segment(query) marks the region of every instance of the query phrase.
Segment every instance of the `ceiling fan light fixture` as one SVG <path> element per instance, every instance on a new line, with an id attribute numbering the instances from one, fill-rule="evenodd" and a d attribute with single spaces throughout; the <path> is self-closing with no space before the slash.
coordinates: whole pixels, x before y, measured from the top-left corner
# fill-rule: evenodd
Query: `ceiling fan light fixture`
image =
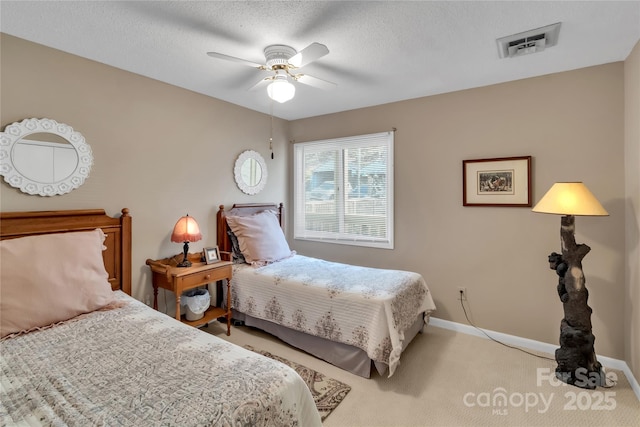
<path id="1" fill-rule="evenodd" d="M 295 93 L 295 86 L 291 83 L 287 79 L 286 75 L 278 74 L 275 78 L 273 82 L 268 85 L 267 90 L 268 96 L 272 99 L 280 103 L 286 102 L 290 100 L 294 97 Z"/>
<path id="2" fill-rule="evenodd" d="M 315 42 L 298 52 L 290 46 L 277 44 L 267 46 L 264 50 L 266 64 L 261 64 L 217 52 L 206 52 L 211 57 L 244 64 L 273 74 L 268 77 L 261 79 L 249 89 L 262 88 L 268 81 L 267 92 L 269 97 L 279 103 L 284 103 L 292 99 L 295 95 L 295 87 L 292 80 L 298 83 L 322 89 L 331 89 L 337 84 L 302 73 L 291 74 L 291 70 L 296 70 L 328 54 L 329 50 L 325 45 Z"/>

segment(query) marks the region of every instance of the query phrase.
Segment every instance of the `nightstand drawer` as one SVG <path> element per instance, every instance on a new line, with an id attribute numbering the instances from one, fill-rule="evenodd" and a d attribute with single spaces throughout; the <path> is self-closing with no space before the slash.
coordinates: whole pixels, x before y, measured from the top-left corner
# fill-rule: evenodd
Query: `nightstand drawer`
<path id="1" fill-rule="evenodd" d="M 232 270 L 231 265 L 222 265 L 216 269 L 214 264 L 208 269 L 191 273 L 180 277 L 181 284 L 178 286 L 182 289 L 187 289 L 209 283 L 216 282 L 216 281 L 229 278 Z"/>
<path id="2" fill-rule="evenodd" d="M 203 271 L 205 272 L 200 272 L 191 274 L 187 276 L 181 278 L 182 282 L 182 288 L 188 288 L 195 287 L 216 281 L 217 279 L 213 278 L 217 276 L 208 271 Z"/>

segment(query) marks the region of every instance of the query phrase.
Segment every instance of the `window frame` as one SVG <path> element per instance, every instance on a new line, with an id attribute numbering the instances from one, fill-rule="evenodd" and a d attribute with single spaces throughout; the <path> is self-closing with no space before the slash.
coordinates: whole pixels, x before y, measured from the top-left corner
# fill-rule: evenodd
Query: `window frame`
<path id="1" fill-rule="evenodd" d="M 367 247 L 389 249 L 394 249 L 394 131 L 385 132 L 330 139 L 296 143 L 294 147 L 293 162 L 293 205 L 294 229 L 293 236 L 294 240 L 311 241 Z M 371 147 L 377 145 L 386 145 L 386 188 L 385 225 L 386 235 L 378 238 L 346 233 L 344 229 L 346 204 L 343 187 L 345 170 L 344 166 L 345 151 L 349 149 Z M 339 152 L 333 179 L 340 184 L 336 189 L 335 202 L 340 232 L 329 232 L 306 230 L 306 206 L 307 202 L 305 184 L 305 172 L 304 155 L 315 152 L 328 152 L 331 151 Z"/>

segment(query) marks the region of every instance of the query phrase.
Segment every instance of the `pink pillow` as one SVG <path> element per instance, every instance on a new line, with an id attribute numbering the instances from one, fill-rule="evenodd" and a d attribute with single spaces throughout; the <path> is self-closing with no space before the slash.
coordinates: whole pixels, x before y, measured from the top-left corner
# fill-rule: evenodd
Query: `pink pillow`
<path id="1" fill-rule="evenodd" d="M 102 308 L 113 301 L 114 295 L 108 280 L 108 274 L 105 269 L 102 253 L 105 234 L 99 229 L 87 232 L 73 232 L 25 237 L 0 241 L 0 261 L 2 265 L 0 272 L 0 329 L 1 337 L 14 333 L 45 326 Z"/>
<path id="2" fill-rule="evenodd" d="M 277 261 L 291 256 L 293 253 L 290 249 L 276 216 L 272 211 L 263 211 L 250 216 L 226 216 L 227 222 L 232 231 L 237 237 L 240 249 L 247 263 L 267 263 Z"/>

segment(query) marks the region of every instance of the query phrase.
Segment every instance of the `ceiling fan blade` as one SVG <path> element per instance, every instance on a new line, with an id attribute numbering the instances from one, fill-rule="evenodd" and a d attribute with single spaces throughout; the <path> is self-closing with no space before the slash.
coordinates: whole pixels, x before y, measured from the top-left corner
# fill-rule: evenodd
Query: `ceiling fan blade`
<path id="1" fill-rule="evenodd" d="M 335 83 L 305 74 L 299 74 L 293 77 L 298 82 L 314 87 L 322 89 L 332 89 L 338 85 Z"/>
<path id="2" fill-rule="evenodd" d="M 324 56 L 329 53 L 328 49 L 325 45 L 315 42 L 300 51 L 289 59 L 288 63 L 294 67 L 299 68 L 312 62 Z"/>
<path id="3" fill-rule="evenodd" d="M 216 52 L 207 52 L 207 55 L 216 58 L 230 61 L 239 63 L 253 67 L 258 68 L 264 69 L 266 67 L 262 64 L 260 64 L 250 61 L 227 55 Z"/>

